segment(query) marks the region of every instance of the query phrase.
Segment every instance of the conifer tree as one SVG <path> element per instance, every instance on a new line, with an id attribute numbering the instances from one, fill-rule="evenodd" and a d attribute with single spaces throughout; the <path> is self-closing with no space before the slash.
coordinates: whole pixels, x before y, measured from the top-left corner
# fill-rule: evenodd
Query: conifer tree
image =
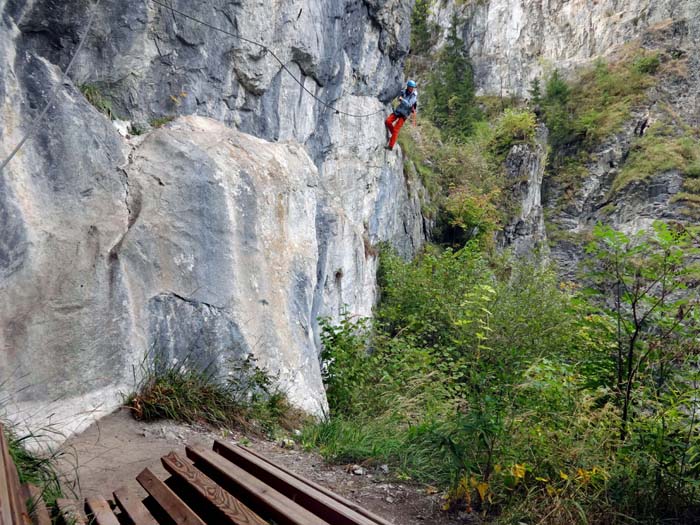
<path id="1" fill-rule="evenodd" d="M 531 101 L 534 106 L 538 106 L 542 104 L 542 97 L 540 81 L 539 77 L 535 77 L 531 83 L 531 87 L 530 88 L 529 93 L 531 97 Z"/>
<path id="2" fill-rule="evenodd" d="M 428 97 L 428 114 L 431 119 L 440 130 L 444 138 L 461 139 L 466 137 L 472 132 L 474 123 L 479 117 L 479 111 L 475 104 L 475 90 L 472 66 L 468 59 L 464 50 L 464 43 L 457 33 L 458 19 L 454 15 L 449 31 L 446 45 L 439 55 L 436 68 L 431 76 L 427 92 Z"/>
<path id="3" fill-rule="evenodd" d="M 422 54 L 428 52 L 431 46 L 432 40 L 432 35 L 429 23 L 429 19 L 431 0 L 417 0 L 412 13 L 411 50 L 411 54 Z"/>

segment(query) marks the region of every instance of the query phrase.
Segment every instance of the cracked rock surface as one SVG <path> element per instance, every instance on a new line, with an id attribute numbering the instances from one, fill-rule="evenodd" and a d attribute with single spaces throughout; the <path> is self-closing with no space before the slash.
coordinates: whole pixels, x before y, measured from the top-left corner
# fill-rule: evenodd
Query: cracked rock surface
<path id="1" fill-rule="evenodd" d="M 294 403 L 318 415 L 326 405 L 319 370 L 318 316 L 338 316 L 342 309 L 368 316 L 376 298 L 377 243 L 387 241 L 408 258 L 425 240 L 417 184 L 404 177 L 402 155 L 383 151 L 385 105 L 400 88 L 402 61 L 408 50 L 410 0 L 173 1 L 171 5 L 217 26 L 268 45 L 312 94 L 347 112 L 373 115 L 362 120 L 334 113 L 302 89 L 271 55 L 258 47 L 206 29 L 148 1 L 104 2 L 67 83 L 60 78 L 84 31 L 90 3 L 0 0 L 0 159 L 7 154 L 29 128 L 54 88 L 59 91 L 44 123 L 0 178 L 0 382 L 7 416 L 34 429 L 50 424 L 67 435 L 117 406 L 138 380 L 142 367 L 157 358 L 213 365 L 226 374 L 228 361 L 251 353 L 276 376 Z M 149 126 L 165 116 L 175 120 L 158 130 Z M 123 137 L 130 125 L 145 130 L 141 136 Z M 98 94 L 91 106 L 78 88 Z"/>

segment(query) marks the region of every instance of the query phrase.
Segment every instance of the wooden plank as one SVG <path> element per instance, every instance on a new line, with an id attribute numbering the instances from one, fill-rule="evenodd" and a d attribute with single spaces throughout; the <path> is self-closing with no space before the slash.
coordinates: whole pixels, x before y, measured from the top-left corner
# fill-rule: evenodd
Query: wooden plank
<path id="1" fill-rule="evenodd" d="M 380 525 L 394 525 L 383 518 L 368 511 L 356 503 L 343 497 L 324 487 L 293 472 L 288 470 L 281 466 L 274 463 L 264 456 L 250 449 L 239 446 L 234 447 L 240 449 L 261 460 L 278 470 L 287 474 L 315 490 L 333 499 L 343 505 L 364 516 Z M 215 441 L 214 447 L 222 449 L 228 445 L 219 441 Z"/>
<path id="2" fill-rule="evenodd" d="M 113 493 L 116 503 L 124 515 L 126 519 L 130 521 L 131 525 L 158 525 L 158 523 L 143 504 L 139 498 L 131 493 L 126 487 L 122 487 Z"/>
<path id="3" fill-rule="evenodd" d="M 56 502 L 59 514 L 67 525 L 87 525 L 88 521 L 81 507 L 80 503 L 74 500 L 62 499 L 58 499 Z"/>
<path id="4" fill-rule="evenodd" d="M 15 520 L 15 524 L 32 525 L 32 521 L 27 508 L 25 498 L 20 484 L 18 471 L 10 456 L 8 465 L 10 482 L 10 489 L 12 493 L 13 501 L 13 513 Z"/>
<path id="5" fill-rule="evenodd" d="M 9 518 L 8 525 L 31 525 L 31 520 L 27 511 L 25 502 L 22 496 L 18 472 L 9 452 L 9 445 L 5 436 L 4 428 L 0 427 L 0 452 L 3 469 L 0 471 L 0 475 L 4 480 L 4 484 L 6 492 L 6 503 L 3 507 L 7 506 Z M 3 519 L 7 519 L 7 516 L 3 515 Z"/>
<path id="6" fill-rule="evenodd" d="M 39 488 L 31 484 L 24 484 L 23 488 L 26 495 L 24 499 L 29 501 L 29 512 L 33 525 L 52 525 L 51 518 Z"/>
<path id="7" fill-rule="evenodd" d="M 242 468 L 276 490 L 286 495 L 297 503 L 330 523 L 337 525 L 370 525 L 385 524 L 380 517 L 376 520 L 354 509 L 359 507 L 351 502 L 343 503 L 308 484 L 305 480 L 301 481 L 289 472 L 274 464 L 264 460 L 240 446 L 233 446 L 217 441 L 214 445 L 214 451 Z"/>
<path id="8" fill-rule="evenodd" d="M 9 455 L 5 453 L 8 449 L 8 445 L 5 436 L 3 425 L 0 424 L 0 525 L 13 525 L 12 504 L 12 497 L 10 490 L 9 479 L 7 475 L 7 467 L 6 462 Z"/>
<path id="9" fill-rule="evenodd" d="M 136 479 L 166 513 L 179 525 L 206 525 L 164 482 L 159 479 L 146 467 Z"/>
<path id="10" fill-rule="evenodd" d="M 198 447 L 186 447 L 187 456 L 195 462 L 195 466 L 229 492 L 233 493 L 255 512 L 266 519 L 271 519 L 280 525 L 329 525 L 328 523 L 274 489 L 273 489 L 244 470 L 215 453 Z"/>
<path id="11" fill-rule="evenodd" d="M 112 511 L 108 502 L 101 496 L 88 497 L 85 504 L 88 514 L 93 520 L 95 525 L 120 525 L 119 521 Z"/>
<path id="12" fill-rule="evenodd" d="M 184 483 L 192 491 L 196 493 L 206 502 L 207 506 L 218 514 L 220 519 L 217 523 L 225 523 L 235 525 L 267 525 L 266 521 L 261 518 L 250 509 L 193 466 L 191 462 L 181 457 L 176 452 L 172 452 L 161 459 L 163 465 L 169 473 Z"/>

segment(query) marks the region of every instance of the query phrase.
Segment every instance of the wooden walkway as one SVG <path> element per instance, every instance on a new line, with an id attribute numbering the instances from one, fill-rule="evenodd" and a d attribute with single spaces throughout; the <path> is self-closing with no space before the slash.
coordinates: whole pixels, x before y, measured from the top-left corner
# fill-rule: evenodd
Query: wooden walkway
<path id="1" fill-rule="evenodd" d="M 3 436 L 0 440 L 2 447 L 0 482 L 0 525 L 48 525 L 52 523 L 71 525 L 357 525 L 392 525 L 387 521 L 372 514 L 350 501 L 275 464 L 247 448 L 216 441 L 212 450 L 187 446 L 184 455 L 173 451 L 160 459 L 169 476 L 166 480 L 159 479 L 148 467 L 135 478 L 149 496 L 142 499 L 124 488 L 114 492 L 110 498 L 92 497 L 84 501 L 58 500 L 54 514 L 59 521 L 53 521 L 36 488 L 26 485 L 20 486 L 17 471 L 7 452 L 7 445 Z"/>

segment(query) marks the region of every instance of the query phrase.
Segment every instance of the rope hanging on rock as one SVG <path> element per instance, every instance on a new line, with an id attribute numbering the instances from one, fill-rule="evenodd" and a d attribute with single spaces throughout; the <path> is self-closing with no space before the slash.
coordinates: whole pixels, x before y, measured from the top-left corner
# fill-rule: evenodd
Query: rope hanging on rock
<path id="1" fill-rule="evenodd" d="M 38 130 L 41 123 L 45 117 L 49 109 L 54 102 L 62 85 L 67 81 L 68 75 L 74 64 L 91 30 L 101 0 L 96 0 L 95 4 L 90 15 L 86 30 L 73 56 L 65 70 L 62 77 L 61 82 L 56 85 L 46 105 L 40 114 L 35 120 L 30 129 L 5 160 L 0 165 L 0 177 L 4 169 L 23 146 Z"/>
<path id="2" fill-rule="evenodd" d="M 294 81 L 307 93 L 322 105 L 332 110 L 337 114 L 339 114 L 354 118 L 367 118 L 384 112 L 386 110 L 382 109 L 366 114 L 355 114 L 343 111 L 318 97 L 307 88 L 304 84 L 267 45 L 261 43 L 244 37 L 213 25 L 200 19 L 193 17 L 158 0 L 149 0 L 153 3 L 180 15 L 185 18 L 213 30 L 259 47 L 270 54 L 279 64 L 284 71 L 289 74 Z"/>

